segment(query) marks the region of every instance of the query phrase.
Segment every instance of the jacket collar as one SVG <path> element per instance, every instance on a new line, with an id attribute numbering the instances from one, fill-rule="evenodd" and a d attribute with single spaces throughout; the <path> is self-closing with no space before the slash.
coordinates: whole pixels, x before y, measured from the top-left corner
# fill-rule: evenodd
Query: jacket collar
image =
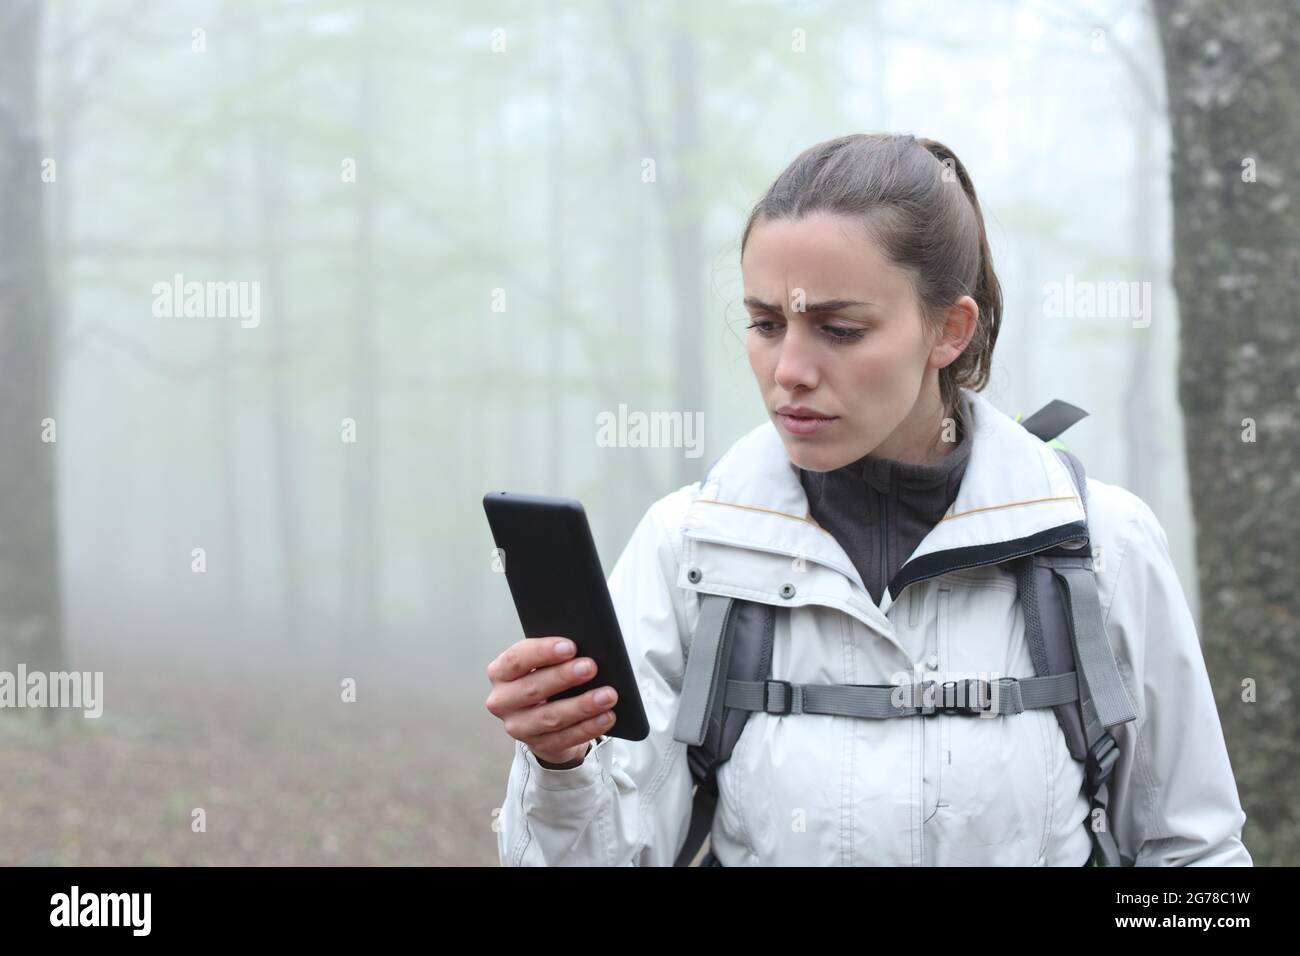
<path id="1" fill-rule="evenodd" d="M 879 608 L 885 612 L 907 584 L 957 568 L 992 563 L 1049 545 L 1065 536 L 1086 536 L 1085 512 L 1067 467 L 1047 444 L 1035 437 L 977 392 L 962 388 L 971 412 L 972 444 L 966 470 L 956 496 L 943 518 L 930 530 L 890 583 Z M 840 571 L 865 590 L 859 574 L 841 545 L 810 516 L 807 497 L 774 423 L 767 421 L 740 438 L 714 465 L 683 517 L 682 532 L 687 537 L 805 559 Z"/>

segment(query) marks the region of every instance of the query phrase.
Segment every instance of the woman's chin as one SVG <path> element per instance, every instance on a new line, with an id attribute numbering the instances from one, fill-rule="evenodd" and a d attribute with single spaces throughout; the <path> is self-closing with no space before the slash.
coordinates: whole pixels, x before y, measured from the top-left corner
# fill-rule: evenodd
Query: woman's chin
<path id="1" fill-rule="evenodd" d="M 852 460 L 851 457 L 840 462 L 833 449 L 816 449 L 803 442 L 785 442 L 787 454 L 795 465 L 805 471 L 816 472 L 830 471 Z"/>

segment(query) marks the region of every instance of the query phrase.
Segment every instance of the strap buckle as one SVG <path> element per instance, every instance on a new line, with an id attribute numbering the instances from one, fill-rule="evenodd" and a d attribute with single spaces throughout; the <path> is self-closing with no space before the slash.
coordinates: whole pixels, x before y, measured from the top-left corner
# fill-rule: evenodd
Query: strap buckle
<path id="1" fill-rule="evenodd" d="M 945 681 L 937 695 L 934 690 L 937 681 L 927 680 L 916 686 L 921 689 L 921 697 L 917 705 L 917 713 L 922 716 L 930 716 L 940 713 L 978 716 L 992 710 L 993 700 L 988 681 L 976 678 L 969 678 L 958 681 Z M 964 685 L 959 694 L 958 689 L 959 684 Z"/>
<path id="2" fill-rule="evenodd" d="M 790 681 L 771 679 L 767 679 L 764 684 L 763 708 L 765 712 L 775 715 L 788 715 L 792 713 L 794 695 L 793 686 Z M 773 710 L 771 704 L 772 685 L 779 685 L 785 687 L 784 709 Z"/>
<path id="3" fill-rule="evenodd" d="M 1089 749 L 1085 764 L 1086 779 L 1090 794 L 1095 794 L 1108 779 L 1120 755 L 1117 743 L 1107 729 Z"/>

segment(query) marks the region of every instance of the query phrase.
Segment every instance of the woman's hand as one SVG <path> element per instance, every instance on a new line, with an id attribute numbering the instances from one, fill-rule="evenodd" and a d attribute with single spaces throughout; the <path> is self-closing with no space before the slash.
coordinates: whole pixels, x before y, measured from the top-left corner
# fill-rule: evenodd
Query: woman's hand
<path id="1" fill-rule="evenodd" d="M 537 758 L 547 763 L 564 764 L 579 762 L 584 758 L 590 742 L 609 730 L 616 718 L 611 709 L 618 700 L 613 687 L 598 687 L 578 696 L 549 701 L 554 694 L 589 681 L 596 672 L 595 662 L 589 658 L 569 659 L 577 650 L 571 640 L 549 637 L 525 638 L 510 646 L 488 665 L 487 674 L 493 686 L 485 704 L 490 713 L 502 720 L 508 735 L 526 744 Z"/>

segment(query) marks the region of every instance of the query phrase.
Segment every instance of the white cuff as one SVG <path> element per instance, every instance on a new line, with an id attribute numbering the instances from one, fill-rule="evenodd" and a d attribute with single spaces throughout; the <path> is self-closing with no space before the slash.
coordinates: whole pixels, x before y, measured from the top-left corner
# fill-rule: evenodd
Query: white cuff
<path id="1" fill-rule="evenodd" d="M 602 775 L 598 761 L 597 752 L 601 744 L 611 738 L 601 735 L 592 742 L 582 763 L 574 767 L 566 769 L 555 769 L 544 767 L 526 744 L 517 741 L 517 746 L 535 775 L 538 787 L 545 790 L 567 790 L 584 788 L 598 781 Z"/>

